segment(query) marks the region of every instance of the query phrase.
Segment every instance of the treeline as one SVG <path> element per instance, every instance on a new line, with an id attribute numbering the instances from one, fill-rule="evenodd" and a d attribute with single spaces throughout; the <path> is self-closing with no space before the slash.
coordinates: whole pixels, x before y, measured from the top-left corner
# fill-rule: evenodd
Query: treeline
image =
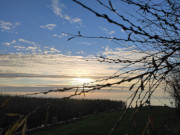
<path id="1" fill-rule="evenodd" d="M 47 98 L 37 98 L 33 97 L 13 96 L 6 96 L 0 95 L 0 106 L 1 104 L 0 113 L 0 128 L 3 129 L 8 128 L 8 127 L 22 116 L 28 115 L 31 111 L 32 112 L 34 113 L 28 117 L 27 122 L 27 128 L 29 129 L 36 128 L 41 126 L 45 126 L 48 124 L 52 124 L 60 121 L 64 121 L 75 118 L 91 114 L 95 114 L 101 112 L 113 110 L 121 109 L 125 107 L 125 103 L 121 101 L 101 100 L 73 99 L 69 99 Z"/>

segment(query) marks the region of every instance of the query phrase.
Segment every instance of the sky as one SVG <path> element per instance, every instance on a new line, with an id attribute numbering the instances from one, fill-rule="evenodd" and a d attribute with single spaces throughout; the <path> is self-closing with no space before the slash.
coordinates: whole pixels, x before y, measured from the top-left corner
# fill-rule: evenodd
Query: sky
<path id="1" fill-rule="evenodd" d="M 99 35 L 112 37 L 116 36 L 124 38 L 123 37 L 127 36 L 122 28 L 112 25 L 102 19 L 97 17 L 79 5 L 70 0 L 0 0 L 0 92 L 3 93 L 24 94 L 30 92 L 46 91 L 46 90 L 71 86 L 78 85 L 106 77 L 110 76 L 118 70 L 123 65 L 114 64 L 100 63 L 96 61 L 97 56 L 114 57 L 122 56 L 131 58 L 135 56 L 131 51 L 133 47 L 127 48 L 123 43 L 120 45 L 114 43 L 110 40 L 93 39 L 77 38 L 67 41 L 70 36 L 66 33 L 77 34 L 79 30 L 83 35 L 94 36 L 99 36 Z M 88 94 L 87 98 L 104 98 L 116 100 L 124 99 L 132 93 L 118 87 L 110 91 L 108 89 L 104 91 L 93 94 Z M 124 3 L 115 0 L 111 2 L 122 10 L 122 15 L 125 15 L 125 10 L 131 13 L 135 10 L 130 6 Z M 82 1 L 86 4 L 101 12 L 108 12 L 95 1 Z M 55 93 L 48 96 L 58 96 L 61 97 L 66 96 L 70 93 L 60 93 L 59 95 Z M 122 21 L 121 20 L 112 14 L 112 17 L 118 21 Z M 162 94 L 156 94 L 156 96 L 161 96 L 163 98 L 162 92 L 158 92 Z M 126 15 L 127 18 L 131 18 L 131 16 Z M 136 59 L 141 56 L 136 55 Z M 87 59 L 91 59 L 91 61 L 86 61 Z M 155 104 L 163 104 L 159 102 Z"/>

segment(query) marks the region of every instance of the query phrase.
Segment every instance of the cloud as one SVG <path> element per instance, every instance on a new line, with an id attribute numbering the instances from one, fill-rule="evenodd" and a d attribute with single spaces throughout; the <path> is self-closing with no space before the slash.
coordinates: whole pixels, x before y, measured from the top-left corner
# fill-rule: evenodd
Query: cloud
<path id="1" fill-rule="evenodd" d="M 53 34 L 54 37 L 62 38 L 67 36 L 67 34 L 65 33 L 60 34 L 62 35 Z"/>
<path id="2" fill-rule="evenodd" d="M 54 37 L 58 37 L 58 35 L 57 34 L 53 34 Z"/>
<path id="3" fill-rule="evenodd" d="M 91 43 L 89 42 L 81 42 L 78 44 L 87 45 L 91 45 Z"/>
<path id="4" fill-rule="evenodd" d="M 110 35 L 115 34 L 115 31 L 110 31 L 109 33 Z"/>
<path id="5" fill-rule="evenodd" d="M 79 18 L 78 17 L 74 18 L 73 18 L 66 14 L 63 14 L 63 8 L 67 8 L 66 7 L 61 1 L 55 0 L 51 0 L 51 6 L 50 7 L 54 13 L 56 15 L 63 19 L 67 20 L 69 23 L 80 23 L 78 24 L 82 25 L 82 20 Z"/>
<path id="6" fill-rule="evenodd" d="M 85 52 L 81 51 L 75 53 L 79 54 L 85 54 Z"/>
<path id="7" fill-rule="evenodd" d="M 51 0 L 51 2 L 52 4 L 51 4 L 51 8 L 54 13 L 54 14 L 62 18 L 64 16 L 62 15 L 62 9 L 60 9 L 64 7 L 64 4 L 59 4 L 59 1 L 58 0 Z M 62 7 L 60 8 L 60 7 Z"/>
<path id="8" fill-rule="evenodd" d="M 64 15 L 63 18 L 71 23 L 78 23 L 82 25 L 82 20 L 79 18 L 71 18 L 70 16 L 66 15 Z"/>
<path id="9" fill-rule="evenodd" d="M 42 46 L 32 41 L 27 40 L 23 39 L 19 39 L 17 40 L 26 44 L 32 45 L 33 46 L 29 46 L 24 49 L 25 48 L 22 48 L 23 50 L 30 51 L 34 53 L 42 53 L 47 54 L 60 53 L 61 51 L 57 49 L 56 49 L 53 47 L 49 47 L 45 46 L 42 48 L 39 47 Z M 17 49 L 22 49 L 20 47 Z"/>
<path id="10" fill-rule="evenodd" d="M 78 23 L 79 21 L 79 24 L 82 20 L 79 18 L 73 18 L 72 21 L 76 23 Z"/>
<path id="11" fill-rule="evenodd" d="M 136 50 L 134 46 L 133 46 L 126 48 L 116 48 L 112 49 L 107 46 L 108 47 L 105 47 L 103 52 L 99 52 L 99 56 L 102 56 L 115 59 L 128 60 L 137 60 L 145 56 L 146 56 L 146 54 L 141 52 L 141 51 Z"/>
<path id="12" fill-rule="evenodd" d="M 42 53 L 47 54 L 52 53 L 50 54 L 55 53 L 60 53 L 61 51 L 56 49 L 52 47 L 53 48 L 47 47 L 44 48 L 49 49 L 47 50 Z"/>
<path id="13" fill-rule="evenodd" d="M 56 26 L 56 24 L 46 24 L 48 25 L 40 26 L 40 27 L 44 29 L 53 30 Z"/>
<path id="14" fill-rule="evenodd" d="M 40 48 L 40 47 L 41 46 L 36 43 L 32 41 L 27 40 L 20 38 L 14 43 L 17 43 L 13 46 L 11 47 L 14 47 L 17 51 L 21 51 L 19 52 L 23 51 L 25 53 L 26 52 L 31 53 L 35 53 L 39 52 Z"/>
<path id="15" fill-rule="evenodd" d="M 34 77 L 39 78 L 37 77 L 51 78 L 72 77 L 70 78 L 83 77 L 90 77 L 97 78 L 107 76 L 108 71 L 110 71 L 109 73 L 112 73 L 108 66 L 106 65 L 101 64 L 98 62 L 88 62 L 83 59 L 86 57 L 78 56 L 72 56 L 60 54 L 8 54 L 2 55 L 1 53 L 0 58 L 0 74 L 1 78 L 16 78 L 21 77 L 19 78 L 26 77 Z"/>
<path id="16" fill-rule="evenodd" d="M 72 22 L 70 17 L 68 15 L 64 15 L 64 18 L 69 21 Z"/>
<path id="17" fill-rule="evenodd" d="M 106 32 L 108 32 L 108 30 L 109 29 L 105 28 L 100 27 L 100 29 Z"/>
<path id="18" fill-rule="evenodd" d="M 115 31 L 113 30 L 111 31 L 106 28 L 104 28 L 100 27 L 100 29 L 104 31 L 106 34 L 110 35 L 115 34 Z"/>
<path id="19" fill-rule="evenodd" d="M 71 56 L 72 52 L 70 51 L 66 51 L 66 54 L 69 56 Z"/>
<path id="20" fill-rule="evenodd" d="M 11 42 L 7 42 L 1 43 L 4 45 L 9 46 L 17 42 L 15 41 L 17 40 L 12 40 Z"/>
<path id="21" fill-rule="evenodd" d="M 38 45 L 36 43 L 31 41 L 20 38 L 21 39 L 18 39 L 19 42 L 23 42 L 24 43 L 34 45 Z"/>
<path id="22" fill-rule="evenodd" d="M 37 46 L 30 46 L 28 47 L 24 50 L 28 50 L 26 51 L 31 50 L 33 52 L 35 52 L 37 50 Z"/>
<path id="23" fill-rule="evenodd" d="M 19 51 L 15 53 L 25 53 L 40 54 L 38 53 L 45 54 L 51 54 L 60 53 L 61 51 L 53 47 L 48 46 L 44 46 L 40 45 L 37 43 L 33 41 L 31 41 L 21 38 L 17 39 L 19 40 L 13 40 L 10 42 L 6 42 L 2 43 L 3 45 L 8 46 L 14 49 L 14 47 L 16 51 Z M 65 36 L 63 33 L 62 36 Z"/>
<path id="24" fill-rule="evenodd" d="M 58 75 L 47 75 L 37 74 L 29 73 L 31 74 L 27 73 L 0 73 L 0 78 L 71 78 L 74 76 L 70 76 Z"/>
<path id="25" fill-rule="evenodd" d="M 0 21 L 0 27 L 1 31 L 12 32 L 13 32 L 12 29 L 13 31 L 16 27 L 20 25 L 20 23 L 18 22 L 14 23 L 8 22 L 1 20 Z"/>
<path id="26" fill-rule="evenodd" d="M 15 86 L 24 87 L 35 87 L 39 86 L 44 87 L 44 86 L 49 87 L 61 87 L 77 85 L 73 80 L 73 78 L 90 78 L 94 80 L 106 78 L 114 74 L 118 69 L 122 67 L 121 64 L 116 64 L 100 63 L 96 61 L 86 61 L 83 59 L 90 59 L 94 56 L 90 57 L 76 56 L 71 56 L 63 54 L 26 54 L 0 54 L 0 86 L 6 86 L 11 87 Z M 118 48 L 114 49 L 106 48 L 105 52 L 109 52 L 116 54 L 117 52 L 124 51 Z M 117 88 L 116 86 L 111 89 L 115 92 L 121 92 L 117 90 L 122 90 L 122 88 L 118 86 Z M 114 80 L 113 79 L 106 82 L 106 83 L 119 81 L 123 76 L 119 78 Z M 128 84 L 123 84 L 126 91 L 133 81 Z M 101 90 L 102 92 L 108 90 L 109 88 Z M 119 71 L 120 74 L 124 71 Z"/>
<path id="27" fill-rule="evenodd" d="M 17 51 L 21 51 L 26 49 L 25 48 L 24 46 L 16 45 L 13 47 L 16 48 Z"/>

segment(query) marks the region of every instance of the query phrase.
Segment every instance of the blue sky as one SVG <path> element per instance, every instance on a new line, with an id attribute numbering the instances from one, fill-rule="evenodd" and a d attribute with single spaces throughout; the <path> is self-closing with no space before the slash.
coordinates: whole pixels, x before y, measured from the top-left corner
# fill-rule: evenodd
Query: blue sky
<path id="1" fill-rule="evenodd" d="M 30 1 L 18 0 L 13 1 L 7 0 L 1 0 L 1 7 L 0 11 L 1 23 L 1 30 L 0 34 L 1 38 L 1 44 L 2 48 L 1 53 L 9 53 L 13 52 L 30 53 L 33 51 L 42 53 L 46 50 L 49 50 L 45 47 L 53 48 L 60 51 L 64 54 L 69 54 L 70 51 L 74 55 L 84 52 L 84 55 L 95 55 L 105 47 L 109 45 L 113 47 L 117 47 L 117 45 L 110 43 L 112 42 L 94 40 L 82 39 L 75 39 L 68 43 L 66 40 L 68 38 L 66 33 L 75 33 L 75 34 L 79 31 L 85 35 L 96 35 L 113 36 L 118 33 L 123 37 L 123 32 L 121 29 L 111 25 L 102 19 L 97 17 L 91 13 L 70 0 L 63 0 L 59 1 L 55 0 L 46 0 L 40 1 L 34 0 Z M 15 47 L 16 49 L 10 46 L 3 46 L 9 43 L 16 44 L 26 45 L 28 41 L 33 42 L 38 46 L 40 46 L 39 50 L 34 48 L 28 49 L 30 50 L 25 52 L 22 48 Z M 88 2 L 90 7 L 96 7 L 103 11 L 103 8 L 100 6 L 95 2 Z M 19 39 L 24 39 L 24 43 L 22 40 L 19 43 Z"/>
<path id="2" fill-rule="evenodd" d="M 105 36 L 112 37 L 116 36 L 122 38 L 127 36 L 125 31 L 121 28 L 110 24 L 101 18 L 98 18 L 93 14 L 70 0 L 0 0 L 0 91 L 3 92 L 13 92 L 11 93 L 42 91 L 59 87 L 64 87 L 77 85 L 110 76 L 118 70 L 118 69 L 124 65 L 101 63 L 95 61 L 97 55 L 98 56 L 118 57 L 119 56 L 129 58 L 138 58 L 143 56 L 140 54 L 131 54 L 134 46 L 124 43 L 118 45 L 108 40 L 77 38 L 67 41 L 69 37 L 66 33 L 77 34 L 79 30 L 83 35 L 92 36 Z M 128 97 L 132 92 L 118 91 L 121 87 L 117 87 L 112 89 L 110 94 L 107 89 L 104 93 L 96 94 L 95 98 L 99 98 L 102 94 L 102 98 L 117 99 Z M 125 12 L 134 13 L 134 9 L 131 6 L 116 0 L 113 0 L 114 5 L 120 9 L 121 14 L 126 16 L 126 18 L 131 19 L 134 23 L 138 24 L 134 19 Z M 109 12 L 106 10 L 95 1 L 88 0 L 90 1 L 81 1 L 100 12 Z M 123 21 L 112 14 L 109 15 L 117 21 Z M 91 59 L 92 61 L 86 61 L 83 59 Z M 125 96 L 121 93 L 126 93 Z M 92 95 L 88 97 L 93 97 Z"/>
<path id="3" fill-rule="evenodd" d="M 76 33 L 79 31 L 86 35 L 97 35 L 102 34 L 107 36 L 116 34 L 115 28 L 120 34 L 124 33 L 120 29 L 116 29 L 116 27 L 112 27 L 108 28 L 108 23 L 97 17 L 70 0 L 65 1 L 65 0 L 58 1 L 56 0 L 52 1 L 48 0 L 38 1 L 33 0 L 31 1 L 17 0 L 13 1 L 7 0 L 1 0 L 1 10 L 0 14 L 1 20 L 1 30 L 0 34 L 1 38 L 1 44 L 2 48 L 1 53 L 9 53 L 13 52 L 30 53 L 32 51 L 44 53 L 46 47 L 53 48 L 60 51 L 64 54 L 67 54 L 70 50 L 72 53 L 72 55 L 78 55 L 78 52 L 84 52 L 84 54 L 89 55 L 98 53 L 101 49 L 111 43 L 110 41 L 107 45 L 107 41 L 102 41 L 100 42 L 96 40 L 91 41 L 86 39 L 74 39 L 74 41 L 68 42 L 65 40 L 68 38 L 66 32 L 71 33 Z M 28 49 L 30 50 L 25 52 L 22 48 L 15 47 L 16 49 L 10 46 L 3 46 L 3 44 L 9 43 L 22 45 L 27 44 L 27 41 L 36 43 L 34 45 L 40 46 L 39 50 L 34 48 Z M 88 2 L 89 5 L 94 7 L 98 4 L 95 2 Z M 19 41 L 19 39 L 23 39 L 25 41 Z M 16 43 L 12 43 L 16 41 Z"/>
<path id="4" fill-rule="evenodd" d="M 87 63 L 81 59 L 92 58 L 101 55 L 107 55 L 117 53 L 119 46 L 113 43 L 109 40 L 103 40 L 79 38 L 74 39 L 70 41 L 66 41 L 70 37 L 65 33 L 77 34 L 80 30 L 84 35 L 95 36 L 101 35 L 104 36 L 115 36 L 117 32 L 121 36 L 123 36 L 125 32 L 121 29 L 111 25 L 102 19 L 97 17 L 85 9 L 70 0 L 47 0 L 41 1 L 34 0 L 30 1 L 18 0 L 13 1 L 9 0 L 0 0 L 0 11 L 0 33 L 1 41 L 0 39 L 1 51 L 0 49 L 1 57 L 1 76 L 5 76 L 10 78 L 22 77 L 26 79 L 31 76 L 40 76 L 49 75 L 48 78 L 52 75 L 63 76 L 67 75 L 71 77 L 73 76 L 78 77 L 97 76 L 97 70 L 99 70 L 99 63 L 94 63 L 86 69 Z M 102 73 L 98 71 L 100 76 L 107 75 L 105 69 L 111 72 L 107 74 L 110 74 L 115 71 L 111 71 L 111 66 L 105 65 L 101 67 Z M 90 7 L 94 7 L 100 11 L 104 10 L 100 5 L 99 7 L 96 1 L 93 2 L 87 1 L 87 3 Z M 22 85 L 22 80 L 13 80 L 12 82 L 13 86 L 18 82 Z M 62 68 L 57 70 L 56 66 L 60 66 Z M 72 72 L 71 67 L 76 70 Z M 65 73 L 64 70 L 68 70 L 68 73 Z M 72 64 L 69 67 L 68 62 Z M 6 66 L 6 70 L 2 68 Z M 5 85 L 9 83 L 1 83 Z M 48 66 L 50 62 L 51 66 Z M 29 70 L 33 68 L 35 70 Z M 39 79 L 38 83 L 41 83 Z"/>

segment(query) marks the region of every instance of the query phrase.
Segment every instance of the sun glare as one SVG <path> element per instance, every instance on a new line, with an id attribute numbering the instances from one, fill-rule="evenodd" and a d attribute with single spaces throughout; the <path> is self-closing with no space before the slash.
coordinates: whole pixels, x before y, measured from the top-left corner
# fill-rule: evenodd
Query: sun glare
<path id="1" fill-rule="evenodd" d="M 90 78 L 73 78 L 72 80 L 72 84 L 75 85 L 80 85 L 81 84 L 93 82 L 94 80 Z"/>

